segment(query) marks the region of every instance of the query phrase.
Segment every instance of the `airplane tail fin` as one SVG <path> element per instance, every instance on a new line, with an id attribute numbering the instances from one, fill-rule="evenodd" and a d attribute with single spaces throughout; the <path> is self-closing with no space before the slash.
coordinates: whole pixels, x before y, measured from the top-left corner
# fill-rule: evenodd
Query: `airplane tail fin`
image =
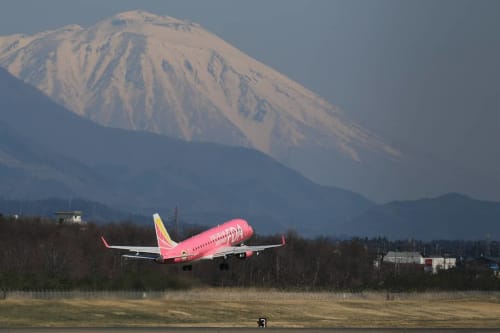
<path id="1" fill-rule="evenodd" d="M 158 244 L 159 247 L 161 252 L 164 252 L 161 250 L 167 250 L 167 251 L 177 246 L 177 243 L 172 240 L 165 227 L 159 215 L 157 213 L 153 215 L 153 216 Z"/>

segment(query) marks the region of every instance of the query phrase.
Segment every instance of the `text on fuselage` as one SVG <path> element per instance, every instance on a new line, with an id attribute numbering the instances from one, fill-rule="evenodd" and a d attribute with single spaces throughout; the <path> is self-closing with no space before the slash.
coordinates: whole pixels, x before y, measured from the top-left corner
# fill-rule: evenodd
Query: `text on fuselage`
<path id="1" fill-rule="evenodd" d="M 225 229 L 210 236 L 210 241 L 214 241 L 218 244 L 227 243 L 234 243 L 240 241 L 238 240 L 243 240 L 243 230 L 240 225 L 236 225 L 236 226 L 229 227 Z"/>

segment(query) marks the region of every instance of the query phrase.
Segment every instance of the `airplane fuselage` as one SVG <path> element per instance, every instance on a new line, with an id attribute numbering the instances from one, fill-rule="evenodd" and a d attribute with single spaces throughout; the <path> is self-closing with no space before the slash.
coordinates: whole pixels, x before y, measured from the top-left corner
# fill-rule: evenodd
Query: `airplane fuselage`
<path id="1" fill-rule="evenodd" d="M 217 252 L 220 248 L 237 245 L 242 243 L 248 239 L 253 235 L 253 229 L 244 219 L 234 219 L 196 235 L 181 242 L 174 249 L 160 249 L 161 257 L 166 258 L 170 257 L 170 259 L 157 258 L 156 262 L 167 263 L 186 263 L 203 259 L 210 259 L 213 253 Z"/>

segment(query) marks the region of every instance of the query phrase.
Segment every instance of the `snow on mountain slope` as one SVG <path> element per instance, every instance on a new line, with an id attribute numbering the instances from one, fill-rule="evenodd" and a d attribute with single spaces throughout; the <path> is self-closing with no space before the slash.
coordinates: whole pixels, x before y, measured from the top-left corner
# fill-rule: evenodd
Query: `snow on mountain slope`
<path id="1" fill-rule="evenodd" d="M 336 108 L 299 84 L 250 57 L 194 23 L 140 11 L 132 11 L 115 15 L 88 28 L 72 25 L 30 36 L 18 35 L 0 37 L 0 64 L 16 76 L 33 85 L 74 112 L 107 126 L 154 132 L 188 140 L 213 142 L 252 147 L 283 160 L 291 148 L 318 147 L 332 149 L 353 162 L 363 162 L 364 151 L 391 159 L 399 158 L 400 153 L 370 133 L 350 121 Z"/>

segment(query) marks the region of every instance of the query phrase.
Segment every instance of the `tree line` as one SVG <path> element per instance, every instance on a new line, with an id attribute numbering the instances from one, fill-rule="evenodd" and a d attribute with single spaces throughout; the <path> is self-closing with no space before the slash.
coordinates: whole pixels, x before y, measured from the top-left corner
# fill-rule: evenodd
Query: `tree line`
<path id="1" fill-rule="evenodd" d="M 426 273 L 418 266 L 395 267 L 391 265 L 374 266 L 374 262 L 381 253 L 388 250 L 446 251 L 450 255 L 472 255 L 487 252 L 490 256 L 498 252 L 498 243 L 491 242 L 444 241 L 440 242 L 392 241 L 383 238 L 371 239 L 333 239 L 325 237 L 305 239 L 292 230 L 286 233 L 286 247 L 264 251 L 259 255 L 246 259 L 230 258 L 230 271 L 220 271 L 218 263 L 211 261 L 205 261 L 194 264 L 192 271 L 183 271 L 179 265 L 162 265 L 147 261 L 122 258 L 119 252 L 106 249 L 99 238 L 104 235 L 110 243 L 118 244 L 153 246 L 157 244 L 153 226 L 137 225 L 129 222 L 105 224 L 65 225 L 49 219 L 35 217 L 14 219 L 0 216 L 0 290 L 152 290 L 181 289 L 204 286 L 227 287 L 265 287 L 291 290 L 332 291 L 386 290 L 392 291 L 445 290 L 500 290 L 500 280 L 493 276 L 489 270 L 466 265 L 434 275 Z M 255 235 L 247 244 L 280 243 L 280 235 L 266 236 Z M 192 229 L 188 233 L 199 231 Z"/>

